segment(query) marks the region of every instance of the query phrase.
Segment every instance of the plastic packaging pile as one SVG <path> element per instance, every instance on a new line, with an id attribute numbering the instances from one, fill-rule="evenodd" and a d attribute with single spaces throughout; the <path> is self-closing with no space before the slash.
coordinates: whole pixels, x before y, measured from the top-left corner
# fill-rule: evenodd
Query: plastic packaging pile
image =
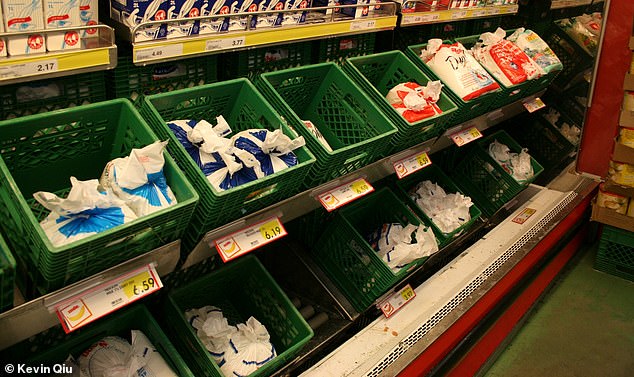
<path id="1" fill-rule="evenodd" d="M 410 123 L 414 123 L 423 119 L 442 113 L 442 111 L 436 104 L 440 97 L 443 84 L 439 81 L 429 81 L 424 87 L 414 82 L 403 83 L 396 86 L 389 91 L 386 97 L 387 101 L 395 108 L 398 113 Z"/>
<path id="2" fill-rule="evenodd" d="M 429 256 L 438 251 L 438 244 L 431 228 L 422 225 L 418 226 L 409 224 L 404 227 L 398 223 L 386 223 L 366 237 L 368 242 L 393 273 L 397 273 L 410 263 L 418 259 Z"/>
<path id="3" fill-rule="evenodd" d="M 421 209 L 434 223 L 443 233 L 450 233 L 457 229 L 471 219 L 469 209 L 473 204 L 470 197 L 465 196 L 460 193 L 453 193 L 447 194 L 444 189 L 437 184 L 427 180 L 420 183 L 410 191 L 410 196 Z"/>
<path id="4" fill-rule="evenodd" d="M 514 153 L 505 145 L 496 140 L 489 145 L 489 155 L 520 184 L 524 183 L 532 177 L 534 173 L 531 163 L 531 158 L 526 148 L 523 148 L 520 153 Z"/>
<path id="5" fill-rule="evenodd" d="M 577 126 L 568 124 L 567 122 L 562 122 L 561 125 L 558 125 L 561 114 L 557 111 L 551 108 L 548 113 L 544 115 L 544 118 L 554 126 L 558 128 L 564 137 L 574 145 L 578 145 L 580 140 L 581 130 Z"/>
<path id="6" fill-rule="evenodd" d="M 305 120 L 303 121 L 302 121 L 307 130 L 317 139 L 328 152 L 333 152 L 333 150 L 326 139 L 325 138 L 316 126 L 309 120 Z"/>
<path id="7" fill-rule="evenodd" d="M 44 231 L 54 246 L 61 246 L 110 229 L 175 204 L 176 199 L 163 174 L 164 157 L 163 152 L 168 142 L 157 142 L 140 149 L 133 149 L 130 156 L 109 161 L 100 179 L 82 181 L 70 176 L 71 188 L 67 198 L 61 198 L 52 193 L 39 191 L 33 194 L 34 198 L 44 207 L 50 211 L 49 215 L 40 223 Z"/>
<path id="8" fill-rule="evenodd" d="M 206 306 L 201 308 L 186 311 L 185 316 L 188 321 L 196 330 L 200 340 L 213 357 L 225 376 L 246 376 L 254 372 L 277 356 L 274 345 L 270 342 L 270 336 L 266 328 L 252 316 L 245 323 L 241 323 L 234 326 L 229 324 L 228 319 L 224 317 L 221 310 L 212 306 Z"/>
<path id="9" fill-rule="evenodd" d="M 177 376 L 143 332 L 136 330 L 131 330 L 131 337 L 132 343 L 118 336 L 108 336 L 95 343 L 88 349 L 75 361 L 71 355 L 65 364 L 73 367 L 73 373 L 65 376 L 82 377 L 173 377 Z"/>
<path id="10" fill-rule="evenodd" d="M 586 14 L 556 21 L 556 24 L 562 29 L 589 53 L 593 56 L 595 56 L 597 52 L 602 24 L 602 14 L 597 12 L 590 15 Z"/>
<path id="11" fill-rule="evenodd" d="M 253 129 L 242 131 L 229 138 L 232 130 L 223 117 L 216 117 L 216 126 L 204 120 L 177 120 L 166 123 L 214 188 L 219 191 L 236 187 L 276 173 L 298 164 L 298 158 L 292 151 L 306 144 L 302 136 L 291 139 L 283 133 L 281 129 L 270 131 L 263 129 Z"/>
<path id="12" fill-rule="evenodd" d="M 543 39 L 536 33 L 531 30 L 523 28 L 517 28 L 514 33 L 507 37 L 507 39 L 516 45 L 531 59 L 539 66 L 544 73 L 549 73 L 563 69 L 562 63 L 553 51 Z"/>
<path id="13" fill-rule="evenodd" d="M 477 61 L 464 47 L 461 43 L 443 44 L 441 39 L 430 39 L 426 48 L 421 51 L 421 58 L 438 77 L 454 92 L 465 101 L 467 101 L 477 98 L 482 95 L 499 89 L 499 85 Z"/>

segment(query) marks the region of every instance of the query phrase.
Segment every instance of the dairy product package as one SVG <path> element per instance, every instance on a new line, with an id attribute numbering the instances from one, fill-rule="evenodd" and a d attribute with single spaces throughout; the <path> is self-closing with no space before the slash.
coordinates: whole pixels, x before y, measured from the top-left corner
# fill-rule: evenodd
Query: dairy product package
<path id="1" fill-rule="evenodd" d="M 437 184 L 427 180 L 420 183 L 410 191 L 410 197 L 444 234 L 452 232 L 469 221 L 471 218 L 469 209 L 473 204 L 470 197 L 462 195 L 461 193 L 446 193 L 444 189 Z"/>
<path id="2" fill-rule="evenodd" d="M 229 6 L 230 13 L 238 13 L 257 12 L 259 9 L 261 0 L 227 0 L 224 6 Z M 228 19 L 228 31 L 234 31 L 238 30 L 243 31 L 249 28 L 256 28 L 257 24 L 257 20 L 254 16 L 250 21 L 248 16 L 243 16 L 239 17 L 232 17 Z"/>
<path id="3" fill-rule="evenodd" d="M 599 190 L 597 195 L 596 204 L 600 207 L 608 208 L 614 210 L 618 213 L 625 214 L 628 212 L 628 208 L 629 198 L 624 196 L 609 192 L 605 191 L 603 182 L 599 186 Z"/>
<path id="4" fill-rule="evenodd" d="M 507 172 L 519 183 L 523 184 L 532 177 L 534 173 L 531 162 L 531 158 L 526 148 L 522 149 L 520 153 L 511 152 L 507 145 L 501 143 L 496 140 L 489 145 L 489 155 Z"/>
<path id="5" fill-rule="evenodd" d="M 112 160 L 106 166 L 100 179 L 101 186 L 107 190 L 111 190 L 135 212 L 138 217 L 144 216 L 167 207 L 174 205 L 177 201 L 163 174 L 164 158 L 164 152 L 167 142 L 156 141 L 152 144 L 142 148 L 132 150 L 129 156 Z"/>
<path id="6" fill-rule="evenodd" d="M 298 164 L 298 158 L 292 151 L 305 145 L 305 140 L 302 136 L 292 139 L 287 136 L 279 129 L 272 131 L 264 129 L 253 129 L 237 133 L 232 139 L 235 154 L 245 165 L 253 167 L 258 178 L 276 173 Z M 248 163 L 247 165 L 246 160 L 251 162 L 255 160 L 256 164 Z"/>
<path id="7" fill-rule="evenodd" d="M 98 24 L 99 20 L 99 11 L 98 0 L 80 0 L 79 11 L 80 25 L 94 25 Z M 98 29 L 84 29 L 81 34 L 82 38 L 98 37 Z"/>
<path id="8" fill-rule="evenodd" d="M 455 93 L 465 101 L 469 101 L 489 92 L 498 91 L 500 86 L 467 50 L 458 42 L 449 45 L 443 44 L 441 39 L 431 39 L 428 43 L 427 47 L 421 51 L 421 58 L 438 77 Z"/>
<path id="9" fill-rule="evenodd" d="M 168 0 L 169 4 L 167 14 L 167 19 L 183 19 L 200 16 L 201 12 L 201 0 Z M 199 34 L 200 22 L 191 20 L 193 21 L 182 21 L 174 23 L 169 23 L 167 26 L 167 38 L 177 38 L 186 36 L 197 35 Z"/>
<path id="10" fill-rule="evenodd" d="M 296 12 L 279 13 L 274 26 L 278 26 L 291 25 L 297 24 L 304 23 L 306 19 L 307 11 L 300 11 Z M 308 8 L 310 4 L 308 0 L 279 0 L 284 5 L 282 9 L 290 10 L 297 9 L 304 9 Z"/>
<path id="11" fill-rule="evenodd" d="M 0 38 L 0 57 L 6 56 L 7 54 L 7 50 L 6 41 L 4 38 Z M 2 13 L 2 7 L 0 4 L 0 33 L 1 33 L 5 32 L 4 27 L 4 21 Z"/>
<path id="12" fill-rule="evenodd" d="M 629 164 L 614 161 L 610 161 L 609 165 L 608 176 L 611 180 L 618 184 L 625 186 L 634 187 L 634 166 Z"/>
<path id="13" fill-rule="evenodd" d="M 255 28 L 263 28 L 279 26 L 282 24 L 283 18 L 282 13 L 272 13 L 258 16 L 255 20 Z M 261 0 L 259 7 L 261 11 L 283 10 L 285 6 L 284 1 L 280 0 Z"/>
<path id="14" fill-rule="evenodd" d="M 346 8 L 341 8 L 341 13 L 352 17 L 356 19 L 366 17 L 370 14 L 370 6 L 362 6 L 364 7 Z M 372 0 L 341 0 L 340 3 L 342 5 L 350 5 L 365 4 L 369 4 Z"/>
<path id="15" fill-rule="evenodd" d="M 510 41 L 505 39 L 506 33 L 503 29 L 499 28 L 493 33 L 487 32 L 482 34 L 480 38 L 482 42 L 478 42 L 473 49 L 473 56 L 500 82 L 507 87 L 519 84 L 536 78 L 544 74 L 543 69 L 539 66 L 515 44 Z"/>
<path id="16" fill-rule="evenodd" d="M 424 87 L 414 82 L 409 82 L 397 85 L 388 92 L 386 99 L 398 113 L 410 123 L 414 123 L 426 118 L 442 113 L 442 111 L 436 104 L 440 96 L 443 84 L 439 81 L 429 81 Z"/>
<path id="17" fill-rule="evenodd" d="M 212 306 L 206 306 L 198 309 L 191 309 L 185 312 L 185 317 L 196 331 L 198 338 L 210 353 L 225 376 L 246 376 L 254 372 L 268 362 L 274 359 L 277 355 L 274 345 L 271 343 L 268 331 L 256 318 L 250 317 L 246 322 L 231 326 L 220 309 Z"/>
<path id="18" fill-rule="evenodd" d="M 4 19 L 4 28 L 6 32 L 19 32 L 33 30 L 43 30 L 45 24 L 42 0 L 2 0 L 3 13 Z M 6 41 L 7 54 L 11 56 L 38 53 L 42 53 L 46 51 L 45 38 L 43 34 L 35 33 L 34 34 L 8 37 Z"/>
<path id="19" fill-rule="evenodd" d="M 516 45 L 527 55 L 546 73 L 562 70 L 563 66 L 561 62 L 554 52 L 550 48 L 547 43 L 542 40 L 534 31 L 522 28 L 518 28 L 513 34 L 507 37 L 507 39 Z"/>
<path id="20" fill-rule="evenodd" d="M 328 152 L 333 152 L 333 150 L 326 139 L 324 137 L 319 130 L 312 122 L 308 120 L 301 121 L 308 130 L 322 145 Z"/>
<path id="21" fill-rule="evenodd" d="M 71 177 L 71 190 L 66 198 L 61 198 L 52 193 L 39 191 L 33 194 L 34 198 L 45 208 L 51 212 L 40 224 L 53 245 L 57 247 L 79 240 L 115 227 L 136 219 L 137 215 L 120 199 L 110 191 L 104 191 L 100 189 L 98 180 L 79 181 L 75 177 Z"/>
<path id="22" fill-rule="evenodd" d="M 199 34 L 203 35 L 216 33 L 228 30 L 229 23 L 229 19 L 224 17 L 220 17 L 218 18 L 214 18 L 202 20 L 199 23 Z M 200 12 L 201 16 L 209 16 L 225 14 L 229 14 L 229 6 L 225 6 L 225 0 L 201 0 Z"/>
<path id="23" fill-rule="evenodd" d="M 43 0 L 45 12 L 45 25 L 46 29 L 54 29 L 68 27 L 79 26 L 83 24 L 80 21 L 80 0 Z M 48 51 L 57 51 L 73 49 L 79 49 L 81 45 L 80 31 L 67 31 L 65 32 L 49 32 L 46 36 L 46 46 Z"/>
<path id="24" fill-rule="evenodd" d="M 115 0 L 111 2 L 111 18 L 131 28 L 144 22 L 151 21 L 159 21 L 167 19 L 167 13 L 169 4 L 169 0 Z M 137 42 L 167 38 L 167 24 L 158 24 L 141 27 L 135 33 L 134 37 Z"/>
<path id="25" fill-rule="evenodd" d="M 388 223 L 383 225 L 375 231 L 366 236 L 367 241 L 393 273 L 397 273 L 410 263 L 418 259 L 429 256 L 438 251 L 438 245 L 435 236 L 430 228 L 423 225 L 418 226 L 411 224 L 404 226 L 398 223 Z"/>

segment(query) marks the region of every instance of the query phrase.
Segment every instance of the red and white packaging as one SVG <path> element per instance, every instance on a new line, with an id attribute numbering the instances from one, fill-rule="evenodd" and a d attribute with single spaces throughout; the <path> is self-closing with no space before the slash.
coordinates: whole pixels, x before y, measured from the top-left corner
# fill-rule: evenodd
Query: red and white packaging
<path id="1" fill-rule="evenodd" d="M 390 90 L 385 98 L 395 109 L 404 118 L 410 123 L 414 123 L 441 113 L 443 112 L 436 104 L 440 96 L 442 85 L 441 81 L 431 81 L 424 87 L 414 82 L 410 82 L 399 84 Z"/>
<path id="2" fill-rule="evenodd" d="M 10 32 L 34 31 L 44 29 L 44 20 L 42 0 L 2 0 L 2 4 L 4 17 L 4 27 L 5 31 Z M 11 36 L 7 38 L 7 51 L 8 55 L 21 55 L 38 53 L 42 53 L 46 51 L 45 39 L 43 34 L 35 33 L 30 35 Z"/>
<path id="3" fill-rule="evenodd" d="M 98 8 L 98 0 L 80 0 L 79 12 L 80 21 L 81 25 L 85 25 L 89 26 L 98 24 L 99 20 L 98 19 L 99 15 Z M 87 38 L 98 37 L 98 31 L 95 27 L 95 29 L 84 29 L 82 32 L 82 37 Z"/>
<path id="4" fill-rule="evenodd" d="M 7 54 L 6 42 L 4 38 L 0 38 L 0 57 L 6 56 Z M 4 25 L 2 13 L 2 8 L 0 5 L 0 33 L 4 32 Z"/>
<path id="5" fill-rule="evenodd" d="M 441 39 L 430 39 L 425 50 L 421 50 L 421 58 L 434 73 L 455 93 L 465 101 L 469 101 L 487 93 L 497 91 L 501 88 L 499 85 L 471 54 L 469 54 L 462 44 L 458 42 L 451 44 L 443 44 Z"/>
<path id="6" fill-rule="evenodd" d="M 80 26 L 80 0 L 44 0 L 45 16 L 45 25 L 46 29 L 54 29 Z M 49 32 L 46 36 L 47 51 L 57 51 L 73 49 L 79 49 L 81 45 L 80 31 L 67 31 L 63 32 Z"/>
<path id="7" fill-rule="evenodd" d="M 529 80 L 535 79 L 544 74 L 543 69 L 538 65 L 520 48 L 510 41 L 505 39 L 506 33 L 503 29 L 499 28 L 493 33 L 488 32 L 481 34 L 480 40 L 472 50 L 474 57 L 500 82 L 507 87 L 519 84 Z"/>

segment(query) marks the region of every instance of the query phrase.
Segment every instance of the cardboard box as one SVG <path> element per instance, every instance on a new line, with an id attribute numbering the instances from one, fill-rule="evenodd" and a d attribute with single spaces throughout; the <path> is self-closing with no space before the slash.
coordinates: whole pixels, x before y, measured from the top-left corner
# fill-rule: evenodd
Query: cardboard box
<path id="1" fill-rule="evenodd" d="M 625 110 L 621 112 L 619 124 L 624 127 L 627 127 L 634 128 L 634 112 Z"/>
<path id="2" fill-rule="evenodd" d="M 634 50 L 634 37 L 633 35 L 630 39 L 629 46 L 630 49 L 633 50 Z"/>
<path id="3" fill-rule="evenodd" d="M 634 232 L 634 217 L 630 217 L 626 215 L 618 213 L 614 210 L 598 206 L 594 200 L 592 206 L 591 220 L 622 229 L 629 231 Z"/>
<path id="4" fill-rule="evenodd" d="M 624 196 L 630 197 L 630 198 L 634 197 L 634 187 L 623 186 L 616 183 L 614 182 L 609 179 L 604 183 L 604 187 L 605 191 L 610 192 Z"/>
<path id="5" fill-rule="evenodd" d="M 634 74 L 628 74 L 630 73 L 626 74 L 624 82 L 624 90 L 629 90 L 633 91 L 634 89 Z"/>
<path id="6" fill-rule="evenodd" d="M 0 38 L 0 57 L 6 56 L 7 52 L 6 43 L 4 38 Z M 0 4 L 0 33 L 4 32 L 4 23 L 2 13 L 2 7 Z"/>
<path id="7" fill-rule="evenodd" d="M 624 145 L 616 141 L 612 160 L 622 162 L 634 165 L 634 149 Z"/>
<path id="8" fill-rule="evenodd" d="M 80 7 L 79 0 L 44 0 L 45 18 L 45 29 L 55 29 L 67 27 L 80 26 Z M 80 32 L 76 31 L 47 33 L 46 38 L 47 51 L 57 51 L 73 49 L 78 49 L 81 47 Z"/>

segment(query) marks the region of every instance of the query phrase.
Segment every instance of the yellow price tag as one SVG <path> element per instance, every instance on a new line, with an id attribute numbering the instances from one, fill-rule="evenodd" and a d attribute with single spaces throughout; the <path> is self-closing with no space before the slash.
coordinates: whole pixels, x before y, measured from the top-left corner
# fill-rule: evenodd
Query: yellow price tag
<path id="1" fill-rule="evenodd" d="M 147 270 L 146 270 L 131 278 L 126 280 L 121 283 L 121 288 L 127 297 L 130 298 L 142 295 L 148 291 L 153 290 L 157 285 L 154 279 Z"/>
<path id="2" fill-rule="evenodd" d="M 262 236 L 265 240 L 271 240 L 276 238 L 282 235 L 283 229 L 280 223 L 278 218 L 276 218 L 264 224 L 259 227 L 259 231 Z"/>
<path id="3" fill-rule="evenodd" d="M 427 154 L 428 153 L 422 153 L 416 157 L 416 160 L 419 166 L 424 167 L 430 164 L 431 162 Z"/>
<path id="4" fill-rule="evenodd" d="M 474 127 L 470 129 L 470 133 L 474 139 L 481 137 L 482 135 L 478 129 Z"/>
<path id="5" fill-rule="evenodd" d="M 366 192 L 370 190 L 371 188 L 363 178 L 352 183 L 350 187 L 357 194 L 361 194 Z"/>
<path id="6" fill-rule="evenodd" d="M 402 298 L 406 301 L 408 301 L 414 297 L 415 295 L 415 294 L 412 288 L 408 285 L 401 293 Z"/>

